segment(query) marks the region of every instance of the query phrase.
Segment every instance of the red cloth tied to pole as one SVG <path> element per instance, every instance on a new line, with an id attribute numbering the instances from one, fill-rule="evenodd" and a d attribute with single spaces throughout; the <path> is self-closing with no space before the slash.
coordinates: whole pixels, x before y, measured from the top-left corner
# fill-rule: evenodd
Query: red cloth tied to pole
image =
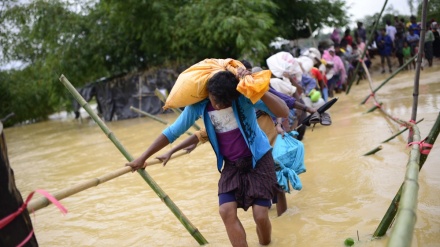
<path id="1" fill-rule="evenodd" d="M 433 144 L 425 143 L 426 137 L 424 140 L 417 142 L 411 142 L 407 144 L 408 147 L 414 144 L 418 144 L 420 149 L 420 153 L 424 155 L 428 155 L 430 152 L 433 146 Z"/>
<path id="2" fill-rule="evenodd" d="M 63 214 L 67 214 L 67 209 L 55 198 L 47 192 L 45 190 L 37 189 L 29 194 L 23 205 L 14 212 L 0 220 L 0 229 L 4 228 L 7 225 L 11 222 L 25 210 L 26 210 L 27 206 L 27 205 L 33 196 L 35 192 L 37 192 L 43 195 L 57 207 L 58 207 Z M 33 234 L 33 229 L 28 236 L 18 245 L 16 246 L 20 247 L 24 245 L 29 241 Z"/>

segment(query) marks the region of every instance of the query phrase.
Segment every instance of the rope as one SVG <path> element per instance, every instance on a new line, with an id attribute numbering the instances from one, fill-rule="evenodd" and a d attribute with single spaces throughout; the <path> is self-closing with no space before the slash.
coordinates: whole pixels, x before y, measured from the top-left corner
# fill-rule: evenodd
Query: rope
<path id="1" fill-rule="evenodd" d="M 11 222 L 23 212 L 27 207 L 27 205 L 33 196 L 35 192 L 37 192 L 43 195 L 57 207 L 58 207 L 63 214 L 67 214 L 67 209 L 56 199 L 46 191 L 45 190 L 37 189 L 29 194 L 27 198 L 20 208 L 19 208 L 14 212 L 0 220 L 0 229 L 4 228 L 7 225 Z M 34 233 L 33 229 L 32 229 L 28 236 L 19 244 L 16 246 L 19 247 L 24 246 L 31 238 Z"/>
<path id="2" fill-rule="evenodd" d="M 433 144 L 425 143 L 425 142 L 427 138 L 426 138 L 421 141 L 417 142 L 411 142 L 407 144 L 407 148 L 408 147 L 415 144 L 419 145 L 420 151 L 421 154 L 425 155 L 429 155 L 430 152 L 433 146 Z"/>

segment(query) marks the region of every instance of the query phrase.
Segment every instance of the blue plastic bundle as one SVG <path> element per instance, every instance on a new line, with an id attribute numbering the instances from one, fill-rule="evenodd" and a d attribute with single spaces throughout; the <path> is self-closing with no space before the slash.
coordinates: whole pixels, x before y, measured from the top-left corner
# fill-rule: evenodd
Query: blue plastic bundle
<path id="1" fill-rule="evenodd" d="M 280 134 L 278 135 L 274 146 L 272 152 L 276 167 L 277 179 L 279 184 L 286 192 L 290 193 L 290 189 L 289 182 L 294 190 L 302 190 L 302 184 L 298 175 L 306 171 L 304 160 L 304 147 L 303 143 L 295 138 L 294 136 L 299 134 L 295 131 L 293 131 L 285 134 L 284 139 Z"/>

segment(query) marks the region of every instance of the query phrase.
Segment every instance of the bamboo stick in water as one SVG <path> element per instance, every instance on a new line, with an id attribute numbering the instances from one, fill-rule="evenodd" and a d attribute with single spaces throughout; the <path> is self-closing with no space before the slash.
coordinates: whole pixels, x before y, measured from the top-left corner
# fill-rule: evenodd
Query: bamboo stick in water
<path id="1" fill-rule="evenodd" d="M 381 150 L 382 150 L 382 146 L 381 145 L 368 152 L 363 155 L 363 156 L 367 156 L 375 153 Z"/>
<path id="2" fill-rule="evenodd" d="M 187 230 L 195 239 L 200 245 L 207 244 L 207 241 L 180 210 L 170 198 L 159 186 L 147 172 L 143 169 L 138 169 L 137 171 L 141 176 L 159 197 L 169 208 L 177 218 Z M 107 136 L 115 145 L 128 161 L 132 161 L 134 159 L 123 146 L 117 138 L 91 108 L 90 106 L 67 79 L 64 75 L 61 75 L 60 80 L 66 87 L 79 103 L 89 114 L 100 127 Z"/>
<path id="3" fill-rule="evenodd" d="M 408 127 L 405 128 L 392 136 L 385 140 L 380 143 L 385 143 L 393 139 L 401 134 L 407 130 L 408 130 Z M 417 124 L 424 120 L 424 118 L 421 119 L 415 123 Z"/>
<path id="4" fill-rule="evenodd" d="M 161 123 L 165 125 L 169 125 L 167 124 L 169 123 L 164 120 L 147 112 L 141 110 L 132 106 L 130 106 L 130 110 L 148 117 Z"/>
<path id="5" fill-rule="evenodd" d="M 142 114 L 165 125 L 170 125 L 166 121 L 162 119 L 147 112 L 141 110 L 132 106 L 131 105 L 130 110 L 131 110 L 140 114 Z M 186 131 L 186 134 L 191 136 L 193 133 Z"/>

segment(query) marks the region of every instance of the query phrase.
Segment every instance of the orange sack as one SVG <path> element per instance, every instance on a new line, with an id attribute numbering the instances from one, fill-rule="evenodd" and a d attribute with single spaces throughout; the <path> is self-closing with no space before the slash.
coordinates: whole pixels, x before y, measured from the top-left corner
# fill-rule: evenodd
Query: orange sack
<path id="1" fill-rule="evenodd" d="M 178 77 L 164 105 L 163 109 L 176 108 L 184 107 L 198 102 L 208 97 L 207 84 L 208 81 L 216 72 L 228 70 L 237 76 L 237 69 L 240 67 L 245 68 L 243 64 L 240 61 L 228 58 L 230 59 L 206 59 L 192 66 L 181 73 Z M 237 86 L 237 90 L 242 94 L 248 98 L 254 103 L 256 102 L 268 91 L 271 74 L 270 70 L 264 70 L 241 78 Z"/>

